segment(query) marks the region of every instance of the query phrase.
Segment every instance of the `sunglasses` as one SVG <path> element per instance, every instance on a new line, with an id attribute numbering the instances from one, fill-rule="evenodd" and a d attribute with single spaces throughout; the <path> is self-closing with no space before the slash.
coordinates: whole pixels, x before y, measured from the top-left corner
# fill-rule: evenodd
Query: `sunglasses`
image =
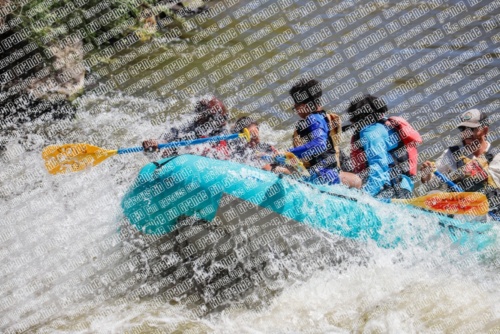
<path id="1" fill-rule="evenodd" d="M 466 127 L 459 127 L 460 135 L 463 140 L 468 139 L 472 139 L 475 137 L 474 130 L 475 130 L 474 128 Z"/>

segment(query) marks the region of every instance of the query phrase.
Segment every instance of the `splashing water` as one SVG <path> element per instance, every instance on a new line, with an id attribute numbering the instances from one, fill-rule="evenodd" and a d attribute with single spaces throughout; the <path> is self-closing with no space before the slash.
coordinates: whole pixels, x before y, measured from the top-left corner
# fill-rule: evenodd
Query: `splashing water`
<path id="1" fill-rule="evenodd" d="M 129 281 L 135 277 L 129 255 L 138 250 L 120 240 L 118 231 L 123 215 L 120 208 L 121 199 L 140 168 L 154 158 L 140 154 L 115 157 L 97 167 L 84 172 L 53 177 L 46 173 L 39 153 L 44 146 L 65 141 L 87 142 L 108 148 L 135 146 L 144 139 L 159 136 L 164 130 L 164 124 L 151 125 L 151 119 L 178 106 L 118 96 L 102 101 L 92 97 L 74 119 L 66 122 L 66 127 L 34 121 L 24 135 L 25 141 L 21 143 L 6 134 L 7 148 L 1 155 L 6 167 L 0 170 L 1 194 L 1 272 L 0 328 L 6 333 L 29 332 L 187 332 L 332 332 L 337 333 L 360 332 L 418 332 L 497 333 L 500 329 L 499 291 L 500 269 L 497 245 L 479 253 L 462 253 L 448 242 L 433 240 L 431 232 L 422 239 L 394 249 L 380 249 L 372 242 L 358 243 L 351 247 L 338 247 L 338 237 L 322 233 L 321 237 L 330 244 L 341 260 L 310 267 L 302 280 L 299 273 L 279 276 L 268 283 L 275 288 L 270 296 L 257 289 L 247 300 L 255 300 L 254 307 L 231 300 L 227 309 L 200 318 L 187 310 L 186 302 L 159 303 L 152 297 L 125 298 L 127 289 L 142 287 L 140 279 Z M 381 206 L 378 215 L 402 222 L 409 221 L 407 212 L 403 209 L 396 212 L 373 200 L 373 205 Z M 268 259 L 270 267 L 285 268 L 291 272 L 297 267 L 292 258 Z M 286 132 L 272 133 L 264 126 L 261 130 L 264 140 L 279 142 Z M 112 296 L 109 287 L 122 292 Z M 178 124 L 180 120 L 168 119 L 171 124 Z M 431 222 L 422 222 L 422 226 L 430 226 Z"/>

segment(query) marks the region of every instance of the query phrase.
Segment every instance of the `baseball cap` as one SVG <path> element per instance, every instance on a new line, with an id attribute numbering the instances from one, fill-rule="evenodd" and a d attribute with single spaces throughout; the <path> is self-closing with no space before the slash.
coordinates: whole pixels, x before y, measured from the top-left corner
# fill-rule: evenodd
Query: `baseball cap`
<path id="1" fill-rule="evenodd" d="M 461 115 L 460 119 L 462 122 L 456 127 L 461 127 L 476 128 L 481 126 L 485 126 L 489 125 L 488 120 L 488 116 L 483 112 L 477 109 L 472 109 L 465 112 Z"/>

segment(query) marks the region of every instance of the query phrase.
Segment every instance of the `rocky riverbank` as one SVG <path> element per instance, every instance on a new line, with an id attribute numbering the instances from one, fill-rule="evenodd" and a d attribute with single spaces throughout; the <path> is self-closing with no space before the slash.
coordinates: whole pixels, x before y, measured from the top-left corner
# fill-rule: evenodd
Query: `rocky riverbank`
<path id="1" fill-rule="evenodd" d="M 143 42 L 159 37 L 161 32 L 168 31 L 177 22 L 183 22 L 186 17 L 198 14 L 205 10 L 204 1 L 198 0 L 178 2 L 170 1 L 127 0 L 123 1 L 77 0 L 65 3 L 48 0 L 0 0 L 0 45 L 3 51 L 0 60 L 0 99 L 2 120 L 0 124 L 0 131 L 8 131 L 25 122 L 37 119 L 60 119 L 73 115 L 76 109 L 71 102 L 77 97 L 98 86 L 104 72 L 98 70 L 110 60 L 107 54 L 123 51 L 124 48 L 114 46 L 122 39 L 133 35 Z"/>

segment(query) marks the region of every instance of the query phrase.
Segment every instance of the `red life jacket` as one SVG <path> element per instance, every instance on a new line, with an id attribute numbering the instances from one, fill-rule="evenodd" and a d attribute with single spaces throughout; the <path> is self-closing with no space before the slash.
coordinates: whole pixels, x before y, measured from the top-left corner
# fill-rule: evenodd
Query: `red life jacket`
<path id="1" fill-rule="evenodd" d="M 208 148 L 203 149 L 202 153 L 201 154 L 202 156 L 206 156 L 210 155 L 211 151 L 211 150 L 215 150 L 215 152 L 213 152 L 218 159 L 224 159 L 224 160 L 230 157 L 229 146 L 228 148 L 227 141 L 223 140 L 219 141 L 219 142 L 212 144 L 210 148 L 206 147 Z M 207 138 L 207 136 L 202 136 L 199 138 Z M 199 148 L 198 151 L 199 153 Z"/>
<path id="2" fill-rule="evenodd" d="M 404 118 L 394 116 L 387 119 L 383 119 L 378 122 L 390 129 L 394 129 L 398 137 L 398 144 L 396 148 L 388 152 L 390 153 L 394 161 L 395 166 L 398 166 L 399 172 L 409 176 L 417 175 L 418 152 L 416 147 L 423 141 L 420 135 Z M 363 148 L 363 144 L 360 139 L 359 131 L 356 131 L 351 140 L 351 157 L 354 173 L 361 174 L 366 171 L 368 166 L 367 162 L 367 158 Z"/>
<path id="3" fill-rule="evenodd" d="M 216 146 L 216 150 L 226 158 L 229 158 L 230 154 L 228 144 L 227 146 L 227 141 L 223 140 L 224 141 L 220 141 Z"/>

